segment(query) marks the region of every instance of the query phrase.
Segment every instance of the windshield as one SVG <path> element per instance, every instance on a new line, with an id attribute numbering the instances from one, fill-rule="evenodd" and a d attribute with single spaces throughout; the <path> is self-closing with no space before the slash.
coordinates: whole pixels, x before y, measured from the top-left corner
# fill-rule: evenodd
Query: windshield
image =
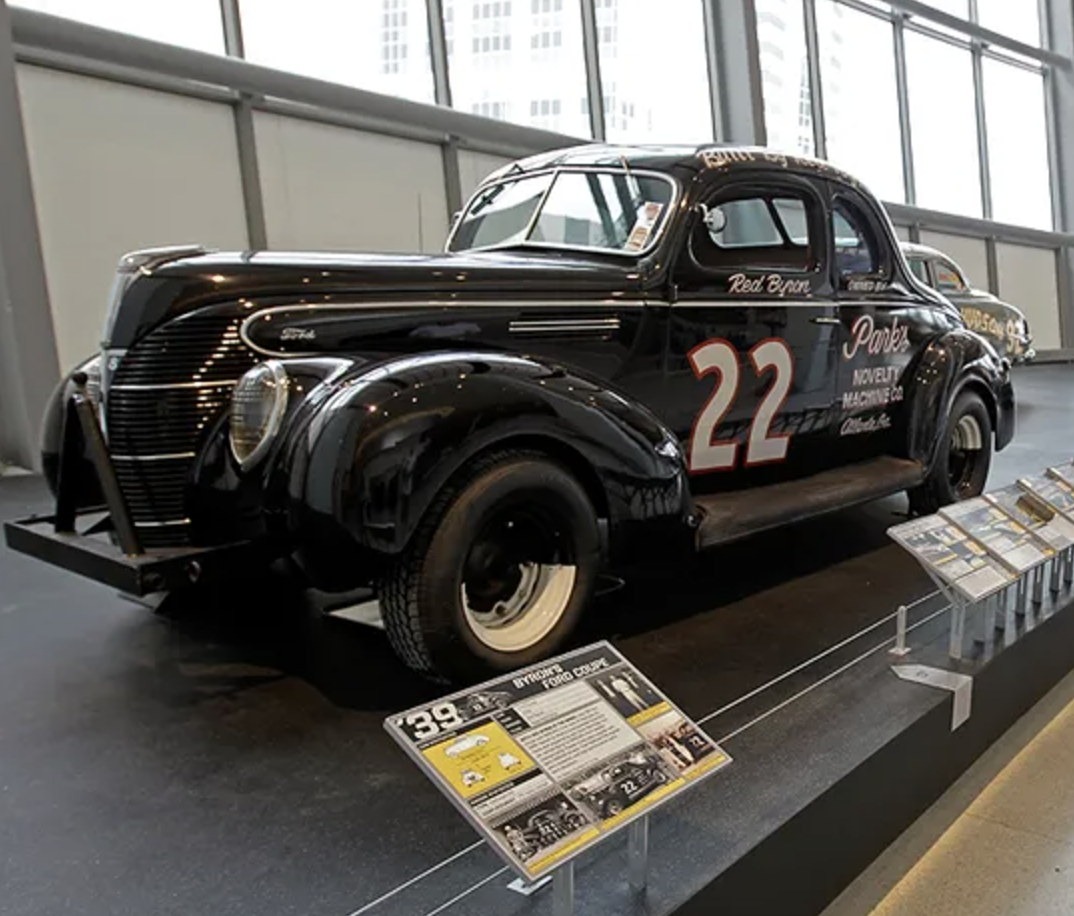
<path id="1" fill-rule="evenodd" d="M 449 243 L 449 251 L 524 245 L 603 250 L 636 255 L 648 248 L 666 217 L 674 192 L 673 184 L 668 179 L 647 175 L 634 175 L 624 171 L 592 172 L 561 171 L 557 173 L 523 177 L 494 185 L 476 194 L 459 222 Z"/>

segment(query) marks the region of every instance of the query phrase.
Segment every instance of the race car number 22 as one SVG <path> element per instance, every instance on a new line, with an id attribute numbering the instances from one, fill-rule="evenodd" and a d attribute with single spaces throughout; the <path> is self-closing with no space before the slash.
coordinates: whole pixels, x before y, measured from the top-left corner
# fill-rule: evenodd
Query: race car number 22
<path id="1" fill-rule="evenodd" d="M 728 340 L 709 340 L 690 351 L 688 358 L 698 380 L 711 373 L 717 374 L 716 386 L 694 424 L 689 447 L 688 466 L 691 474 L 732 469 L 737 464 L 739 443 L 735 441 L 713 442 L 715 431 L 730 410 L 738 393 L 742 371 L 737 350 Z M 794 369 L 793 356 L 786 342 L 777 338 L 768 338 L 758 343 L 747 353 L 754 372 L 759 378 L 772 369 L 774 376 L 751 421 L 746 447 L 745 465 L 750 466 L 781 461 L 786 458 L 790 434 L 771 435 L 771 426 L 788 395 L 793 379 Z"/>

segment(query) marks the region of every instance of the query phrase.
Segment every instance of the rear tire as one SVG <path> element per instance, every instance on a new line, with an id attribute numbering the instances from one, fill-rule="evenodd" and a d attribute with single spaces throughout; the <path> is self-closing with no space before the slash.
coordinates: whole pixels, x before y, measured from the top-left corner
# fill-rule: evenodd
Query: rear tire
<path id="1" fill-rule="evenodd" d="M 991 418 L 985 403 L 977 393 L 968 390 L 960 393 L 954 401 L 944 428 L 940 451 L 928 476 L 922 485 L 908 492 L 911 512 L 916 515 L 928 515 L 936 512 L 944 506 L 980 495 L 984 491 L 991 463 L 993 436 Z"/>
<path id="2" fill-rule="evenodd" d="M 596 514 L 582 486 L 570 473 L 538 452 L 499 452 L 479 461 L 464 479 L 445 488 L 428 512 L 403 555 L 390 567 L 378 590 L 385 629 L 394 650 L 408 666 L 428 676 L 458 682 L 470 682 L 536 662 L 554 653 L 570 635 L 593 592 L 599 570 L 599 533 Z"/>

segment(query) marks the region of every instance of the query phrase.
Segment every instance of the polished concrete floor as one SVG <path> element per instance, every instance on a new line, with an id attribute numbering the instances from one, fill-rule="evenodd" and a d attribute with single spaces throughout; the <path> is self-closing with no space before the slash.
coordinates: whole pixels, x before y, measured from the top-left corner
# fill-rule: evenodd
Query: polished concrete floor
<path id="1" fill-rule="evenodd" d="M 300 914 L 347 916 L 469 847 L 476 836 L 410 765 L 380 727 L 385 715 L 434 695 L 433 689 L 398 666 L 379 631 L 337 618 L 250 603 L 211 609 L 183 623 L 150 613 L 109 591 L 0 548 L 0 914 L 11 914 Z M 597 603 L 582 638 L 610 638 L 692 715 L 699 719 L 932 589 L 926 577 L 884 535 L 906 506 L 901 497 L 785 529 L 669 569 L 647 571 Z M 1018 371 L 1020 435 L 995 461 L 993 486 L 1072 456 L 1074 366 L 1041 367 Z M 452 859 L 450 883 L 439 881 L 449 870 L 411 886 L 430 888 L 411 910 L 416 916 L 433 912 L 496 865 L 481 850 Z M 46 494 L 38 478 L 0 478 L 0 519 L 48 509 Z M 714 723 L 729 734 L 750 708 L 745 704 Z M 443 912 L 469 913 L 465 901 Z"/>

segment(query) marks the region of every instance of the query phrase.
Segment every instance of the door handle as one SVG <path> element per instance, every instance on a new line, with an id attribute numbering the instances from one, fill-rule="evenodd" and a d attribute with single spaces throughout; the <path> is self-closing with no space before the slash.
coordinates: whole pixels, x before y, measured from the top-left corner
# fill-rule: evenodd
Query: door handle
<path id="1" fill-rule="evenodd" d="M 842 321 L 838 318 L 825 316 L 818 316 L 810 319 L 812 323 L 830 325 L 840 325 Z"/>

